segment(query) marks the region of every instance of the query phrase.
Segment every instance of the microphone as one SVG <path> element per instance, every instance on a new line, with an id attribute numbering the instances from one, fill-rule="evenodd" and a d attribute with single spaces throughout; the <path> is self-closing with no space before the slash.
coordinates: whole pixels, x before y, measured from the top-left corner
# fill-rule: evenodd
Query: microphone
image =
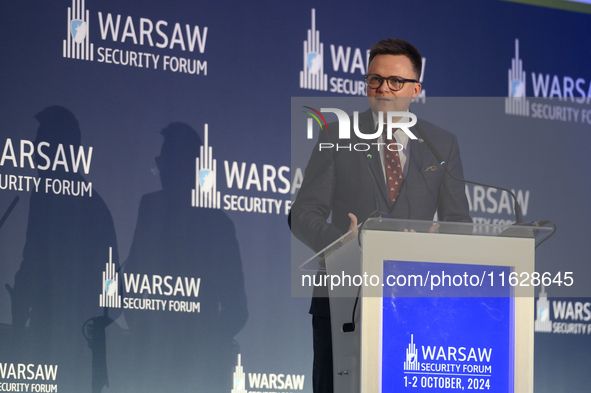
<path id="1" fill-rule="evenodd" d="M 448 169 L 446 165 L 445 161 L 436 148 L 428 136 L 426 135 L 418 124 L 416 124 L 415 128 L 437 160 L 451 178 L 455 180 L 460 181 L 471 184 L 499 189 L 507 192 L 511 195 L 514 200 L 514 204 L 516 223 L 518 224 L 522 222 L 522 215 L 521 210 L 516 197 L 514 193 L 510 190 L 505 188 L 467 180 L 463 179 L 459 179 L 452 175 Z"/>
<path id="2" fill-rule="evenodd" d="M 376 201 L 376 210 L 369 216 L 371 217 L 377 213 L 377 217 L 382 218 L 393 218 L 393 217 L 381 211 L 380 203 L 377 188 L 377 180 L 370 165 L 370 159 L 373 157 L 371 153 L 366 154 L 366 161 L 367 167 L 371 177 Z M 343 332 L 354 332 L 356 328 L 355 321 L 355 316 L 359 300 L 361 287 L 360 285 L 355 301 L 354 306 L 352 311 L 351 322 L 343 324 L 342 328 Z M 363 226 L 367 220 L 367 218 L 361 225 L 359 229 L 358 243 L 361 248 L 361 235 Z"/>
<path id="3" fill-rule="evenodd" d="M 376 209 L 364 220 L 359 229 L 358 243 L 361 248 L 361 232 L 365 223 L 368 219 L 372 217 L 381 218 L 393 218 L 392 216 L 386 213 L 381 211 L 381 205 L 379 200 L 379 196 L 377 188 L 377 180 L 371 167 L 369 161 L 373 157 L 371 153 L 366 154 L 366 161 L 367 167 L 371 177 L 376 201 L 375 204 Z"/>
<path id="4" fill-rule="evenodd" d="M 370 217 L 377 213 L 379 215 L 376 217 L 383 217 L 383 214 L 386 214 L 381 212 L 381 208 L 377 188 L 377 181 L 374 175 L 370 165 L 370 159 L 372 158 L 372 154 L 369 152 L 366 156 L 366 163 L 368 171 L 369 171 L 373 186 L 374 194 L 376 202 L 375 203 L 376 210 L 370 215 Z"/>
<path id="5" fill-rule="evenodd" d="M 515 194 L 511 191 L 505 188 L 456 178 L 450 173 L 445 164 L 445 161 L 439 153 L 431 141 L 422 130 L 418 124 L 415 127 L 415 128 L 435 157 L 444 168 L 451 178 L 455 180 L 477 185 L 494 188 L 506 191 L 513 197 L 515 205 L 515 209 L 516 223 L 512 225 L 512 228 L 506 229 L 498 235 L 500 236 L 515 237 L 513 236 L 521 237 L 521 233 L 516 233 L 516 226 L 529 226 L 542 227 L 548 224 L 552 224 L 554 228 L 551 234 L 536 245 L 536 250 L 540 245 L 553 236 L 557 229 L 556 224 L 549 220 L 531 221 L 523 222 L 520 208 Z M 534 232 L 534 238 L 536 235 Z"/>
<path id="6" fill-rule="evenodd" d="M 366 154 L 366 164 L 371 177 L 376 201 L 375 205 L 376 209 L 369 217 L 373 217 L 377 213 L 376 217 L 383 218 L 394 218 L 388 214 L 381 211 L 381 209 L 377 187 L 377 180 L 375 175 L 371 167 L 370 163 L 370 159 L 373 157 L 371 153 Z M 375 130 L 376 132 L 380 124 L 376 124 Z"/>

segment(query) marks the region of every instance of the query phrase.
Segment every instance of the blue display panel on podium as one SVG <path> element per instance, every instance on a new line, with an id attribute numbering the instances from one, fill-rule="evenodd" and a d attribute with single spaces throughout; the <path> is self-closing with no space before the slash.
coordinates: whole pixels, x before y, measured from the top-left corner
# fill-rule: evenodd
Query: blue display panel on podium
<path id="1" fill-rule="evenodd" d="M 431 222 L 407 220 L 371 219 L 357 228 L 360 237 L 344 236 L 302 265 L 302 269 L 326 270 L 331 308 L 335 392 L 369 392 L 485 390 L 493 392 L 533 392 L 533 304 L 535 287 L 514 285 L 516 281 L 508 278 L 535 272 L 534 246 L 550 234 L 551 229 L 536 227 L 522 227 L 440 222 L 433 233 Z"/>

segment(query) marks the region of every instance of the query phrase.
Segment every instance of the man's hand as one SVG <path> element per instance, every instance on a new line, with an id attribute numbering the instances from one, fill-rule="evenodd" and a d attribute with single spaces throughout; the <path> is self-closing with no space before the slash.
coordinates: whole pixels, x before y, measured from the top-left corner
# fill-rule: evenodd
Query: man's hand
<path id="1" fill-rule="evenodd" d="M 357 222 L 357 218 L 354 214 L 350 213 L 348 215 L 351 220 L 350 226 L 349 227 L 348 232 L 352 230 L 357 227 L 358 223 Z M 354 238 L 358 236 L 358 231 L 356 228 L 355 230 L 347 235 L 343 240 L 343 244 L 347 243 L 349 241 Z"/>

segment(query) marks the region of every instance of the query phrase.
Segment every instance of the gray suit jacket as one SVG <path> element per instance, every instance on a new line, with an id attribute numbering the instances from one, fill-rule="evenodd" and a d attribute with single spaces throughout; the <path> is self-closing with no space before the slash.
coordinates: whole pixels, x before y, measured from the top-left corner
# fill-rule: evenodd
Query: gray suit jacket
<path id="1" fill-rule="evenodd" d="M 440 221 L 471 222 L 464 183 L 452 179 L 447 175 L 425 143 L 418 140 L 409 140 L 408 169 L 394 206 L 390 206 L 388 190 L 376 144 L 367 152 L 342 149 L 324 149 L 320 151 L 317 143 L 308 164 L 301 188 L 291 209 L 291 229 L 295 236 L 316 252 L 320 251 L 345 233 L 350 225 L 349 213 L 354 213 L 360 223 L 378 209 L 396 218 L 423 220 L 432 220 L 436 210 Z M 455 135 L 419 118 L 417 125 L 431 140 L 446 162 L 448 170 L 457 178 L 464 178 L 459 149 Z M 329 317 L 326 287 L 315 287 L 312 305 L 310 312 L 315 315 Z M 328 130 L 321 130 L 318 143 L 339 143 L 342 147 L 346 142 L 338 139 L 338 123 L 328 124 Z M 359 129 L 366 134 L 372 133 L 374 128 L 371 109 L 359 114 Z M 373 142 L 360 139 L 351 131 L 351 144 Z M 332 213 L 331 223 L 326 221 Z M 418 135 L 413 126 L 410 130 Z M 372 174 L 376 181 L 376 186 L 372 178 Z"/>

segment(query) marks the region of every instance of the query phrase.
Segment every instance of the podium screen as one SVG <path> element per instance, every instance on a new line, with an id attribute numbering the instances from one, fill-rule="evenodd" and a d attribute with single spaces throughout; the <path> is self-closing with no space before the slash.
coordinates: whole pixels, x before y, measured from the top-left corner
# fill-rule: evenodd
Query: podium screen
<path id="1" fill-rule="evenodd" d="M 511 271 L 510 267 L 394 261 L 384 261 L 384 281 L 390 279 L 390 283 L 385 282 L 382 311 L 382 370 L 381 374 L 382 392 L 449 392 L 461 390 L 514 393 L 514 301 L 510 288 L 491 285 L 490 275 L 494 277 L 504 273 L 508 275 Z M 434 286 L 433 275 L 445 280 L 445 285 Z M 427 283 L 415 282 L 413 286 L 407 281 L 413 277 L 421 277 Z M 469 282 L 471 276 L 477 276 L 482 280 L 475 286 Z M 402 277 L 407 280 L 405 286 Z"/>

